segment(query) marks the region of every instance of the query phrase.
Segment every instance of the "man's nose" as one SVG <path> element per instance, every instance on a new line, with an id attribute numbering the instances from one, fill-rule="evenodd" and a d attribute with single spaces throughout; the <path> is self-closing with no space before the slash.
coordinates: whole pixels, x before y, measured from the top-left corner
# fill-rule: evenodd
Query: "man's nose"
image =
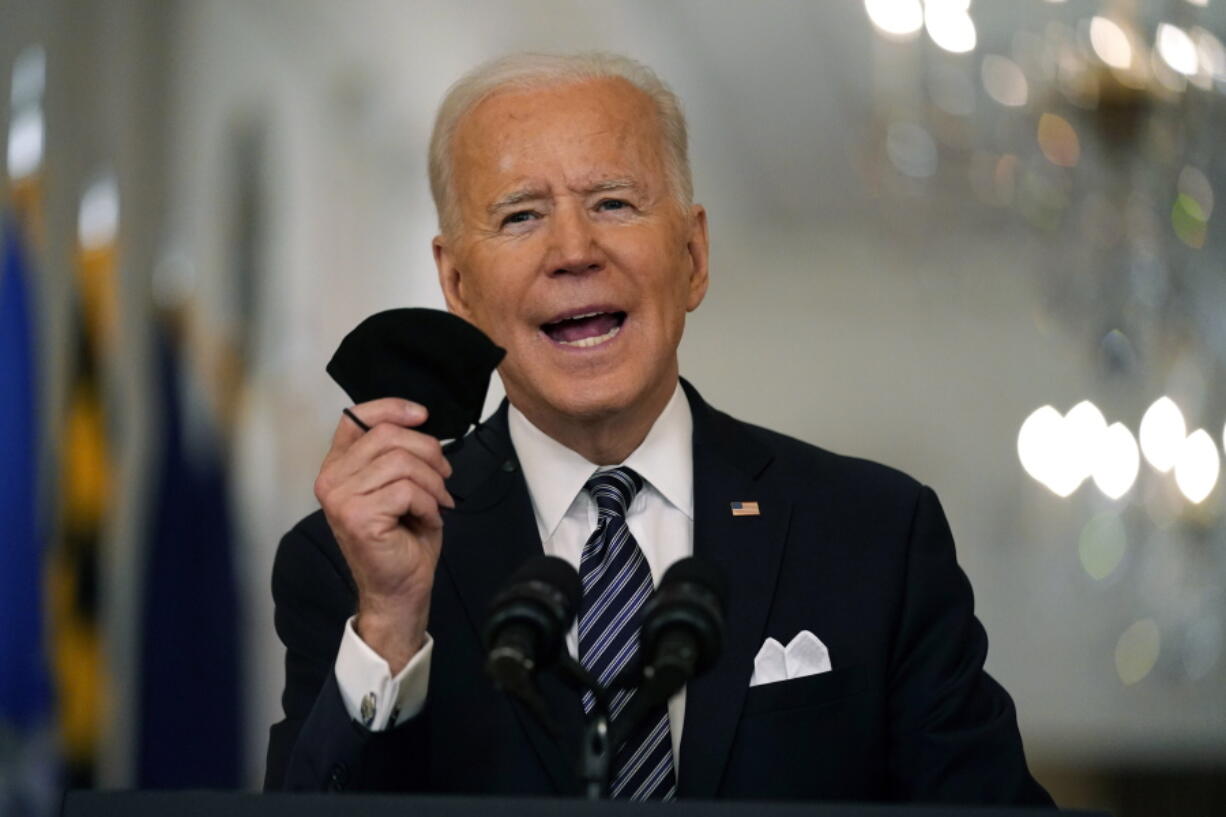
<path id="1" fill-rule="evenodd" d="M 552 220 L 549 266 L 551 274 L 580 274 L 597 271 L 605 265 L 605 257 L 597 239 L 596 232 L 583 206 L 569 204 L 558 207 Z"/>

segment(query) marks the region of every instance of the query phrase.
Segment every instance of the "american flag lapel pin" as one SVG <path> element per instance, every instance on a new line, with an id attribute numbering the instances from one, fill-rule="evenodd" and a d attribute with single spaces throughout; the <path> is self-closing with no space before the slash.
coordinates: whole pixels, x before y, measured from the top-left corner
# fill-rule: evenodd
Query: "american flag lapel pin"
<path id="1" fill-rule="evenodd" d="M 730 503 L 732 517 L 747 516 L 756 516 L 760 515 L 759 503 L 755 501 L 749 502 L 742 502 L 738 501 Z"/>

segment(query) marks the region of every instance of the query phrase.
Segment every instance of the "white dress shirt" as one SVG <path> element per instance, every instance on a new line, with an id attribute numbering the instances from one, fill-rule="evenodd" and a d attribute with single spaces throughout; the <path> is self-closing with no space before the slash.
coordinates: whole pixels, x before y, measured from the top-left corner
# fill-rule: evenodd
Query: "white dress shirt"
<path id="1" fill-rule="evenodd" d="M 648 564 L 657 587 L 665 570 L 674 562 L 693 553 L 693 495 L 692 414 L 679 382 L 673 395 L 640 446 L 622 463 L 642 476 L 645 484 L 628 509 L 627 523 Z M 582 549 L 597 525 L 597 508 L 583 485 L 600 468 L 537 429 L 512 405 L 508 416 L 510 437 L 527 484 L 544 553 L 565 559 L 578 570 Z M 352 618 L 347 622 L 334 669 L 342 697 L 350 716 L 376 732 L 399 724 L 419 713 L 425 704 L 433 642 L 427 633 L 425 645 L 394 678 L 387 663 L 357 635 Z M 685 688 L 667 702 L 675 767 L 679 769 L 679 749 L 683 725 Z M 577 628 L 572 626 L 566 643 L 571 655 L 577 655 Z"/>

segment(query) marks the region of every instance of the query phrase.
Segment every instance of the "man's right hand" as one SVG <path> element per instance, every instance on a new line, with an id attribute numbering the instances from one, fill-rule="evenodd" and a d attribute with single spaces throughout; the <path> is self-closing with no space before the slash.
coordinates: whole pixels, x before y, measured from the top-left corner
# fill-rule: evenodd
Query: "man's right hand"
<path id="1" fill-rule="evenodd" d="M 357 405 L 352 410 L 371 430 L 365 433 L 349 418 L 342 415 L 315 484 L 315 494 L 352 573 L 358 589 L 357 632 L 361 639 L 388 662 L 392 675 L 396 675 L 424 644 L 432 586 L 442 541 L 441 507 L 454 508 L 454 501 L 443 484 L 453 471 L 437 439 L 413 429 L 428 417 L 425 407 L 399 398 L 386 398 Z"/>

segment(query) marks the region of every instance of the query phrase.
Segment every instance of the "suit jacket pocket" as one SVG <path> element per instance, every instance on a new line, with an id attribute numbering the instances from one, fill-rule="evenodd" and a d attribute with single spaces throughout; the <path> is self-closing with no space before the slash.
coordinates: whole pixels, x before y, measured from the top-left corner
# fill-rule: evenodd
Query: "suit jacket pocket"
<path id="1" fill-rule="evenodd" d="M 767 712 L 801 708 L 830 702 L 854 695 L 866 689 L 868 684 L 868 675 L 865 665 L 856 665 L 826 672 L 783 681 L 753 686 L 748 690 L 743 716 L 749 716 Z"/>

